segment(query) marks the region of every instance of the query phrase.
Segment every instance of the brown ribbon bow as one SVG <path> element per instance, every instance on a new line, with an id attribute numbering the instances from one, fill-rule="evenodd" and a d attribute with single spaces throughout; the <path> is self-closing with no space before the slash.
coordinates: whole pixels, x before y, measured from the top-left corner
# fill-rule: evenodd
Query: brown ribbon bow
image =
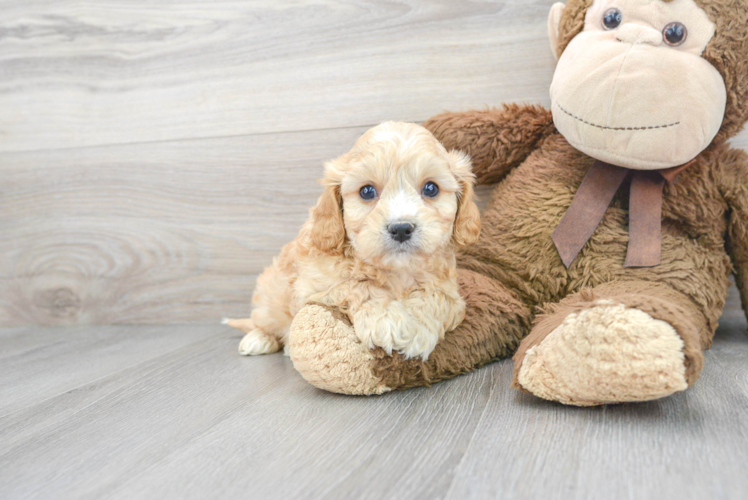
<path id="1" fill-rule="evenodd" d="M 631 183 L 629 210 L 629 240 L 625 267 L 651 267 L 659 265 L 661 258 L 661 222 L 663 190 L 666 181 L 672 183 L 681 172 L 693 164 L 692 162 L 682 166 L 669 169 L 653 171 L 639 171 L 616 166 L 596 160 L 586 175 L 575 196 L 570 207 L 553 233 L 552 239 L 566 268 L 570 266 L 597 228 L 617 191 L 629 174 L 633 172 Z"/>

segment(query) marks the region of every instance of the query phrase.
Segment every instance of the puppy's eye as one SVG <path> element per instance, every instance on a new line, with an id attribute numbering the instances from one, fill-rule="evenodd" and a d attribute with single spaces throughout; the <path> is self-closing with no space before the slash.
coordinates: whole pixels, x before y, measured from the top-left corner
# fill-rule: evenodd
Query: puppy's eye
<path id="1" fill-rule="evenodd" d="M 422 192 L 423 196 L 427 197 L 432 198 L 436 197 L 439 193 L 439 187 L 433 182 L 427 182 L 424 186 Z"/>
<path id="2" fill-rule="evenodd" d="M 602 22 L 603 26 L 606 30 L 612 30 L 617 29 L 621 25 L 623 18 L 622 13 L 619 9 L 615 8 L 611 8 L 605 12 Z"/>
<path id="3" fill-rule="evenodd" d="M 363 187 L 359 190 L 360 197 L 364 200 L 369 201 L 375 199 L 377 196 L 377 191 L 375 187 L 371 185 L 367 185 Z"/>
<path id="4" fill-rule="evenodd" d="M 682 45 L 687 40 L 687 28 L 681 23 L 676 22 L 667 25 L 663 31 L 663 39 L 667 45 L 674 47 Z"/>

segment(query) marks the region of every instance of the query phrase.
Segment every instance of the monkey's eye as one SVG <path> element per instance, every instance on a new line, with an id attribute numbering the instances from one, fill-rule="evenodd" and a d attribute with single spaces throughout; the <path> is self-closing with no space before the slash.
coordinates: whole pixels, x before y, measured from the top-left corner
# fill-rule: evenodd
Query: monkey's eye
<path id="1" fill-rule="evenodd" d="M 433 182 L 428 182 L 423 186 L 422 194 L 426 197 L 431 198 L 435 198 L 439 193 L 439 187 Z"/>
<path id="2" fill-rule="evenodd" d="M 369 201 L 375 199 L 377 196 L 377 191 L 375 187 L 371 185 L 367 185 L 363 187 L 359 190 L 360 197 L 364 200 Z"/>
<path id="3" fill-rule="evenodd" d="M 663 39 L 667 45 L 674 47 L 682 45 L 687 40 L 687 28 L 681 23 L 675 22 L 667 25 L 663 31 Z"/>
<path id="4" fill-rule="evenodd" d="M 621 25 L 623 18 L 622 12 L 616 8 L 611 8 L 605 12 L 602 23 L 604 28 L 607 30 L 612 30 L 616 29 Z"/>

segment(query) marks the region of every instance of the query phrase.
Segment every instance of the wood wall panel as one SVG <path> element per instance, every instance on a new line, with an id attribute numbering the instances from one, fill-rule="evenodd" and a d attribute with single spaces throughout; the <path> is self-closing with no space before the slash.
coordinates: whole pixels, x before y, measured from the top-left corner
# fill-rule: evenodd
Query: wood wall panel
<path id="1" fill-rule="evenodd" d="M 0 323 L 5 325 L 46 324 L 163 323 L 193 321 L 218 321 L 222 316 L 246 314 L 255 277 L 296 234 L 322 189 L 317 182 L 324 161 L 345 152 L 365 128 L 90 148 L 62 155 L 57 151 L 0 155 L 4 180 L 0 189 L 0 256 Z"/>
<path id="2" fill-rule="evenodd" d="M 514 0 L 463 2 L 450 0 L 350 1 L 316 0 L 312 2 L 279 0 L 190 2 L 144 1 L 71 2 L 48 0 L 31 2 L 5 1 L 0 7 L 0 146 L 0 152 L 33 150 L 371 125 L 390 119 L 420 121 L 444 109 L 460 109 L 505 101 L 546 99 L 553 65 L 545 31 L 545 19 L 552 0 Z"/>
<path id="3" fill-rule="evenodd" d="M 419 121 L 444 110 L 462 110 L 515 101 L 546 104 L 554 65 L 545 33 L 547 12 L 554 0 L 435 1 L 407 0 L 385 2 L 360 0 L 179 2 L 131 0 L 92 2 L 0 0 L 0 325 L 144 323 L 215 321 L 226 315 L 246 315 L 254 278 L 295 234 L 318 195 L 323 161 L 344 153 L 366 128 L 387 119 Z M 737 147 L 748 147 L 748 131 L 732 142 Z M 490 188 L 478 190 L 484 203 Z"/>

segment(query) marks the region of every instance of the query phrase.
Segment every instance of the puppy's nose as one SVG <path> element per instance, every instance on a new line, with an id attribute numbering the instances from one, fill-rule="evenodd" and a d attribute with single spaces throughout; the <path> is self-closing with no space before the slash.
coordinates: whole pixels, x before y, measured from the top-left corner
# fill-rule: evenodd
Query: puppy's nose
<path id="1" fill-rule="evenodd" d="M 415 224 L 407 223 L 395 223 L 388 226 L 388 230 L 392 238 L 398 242 L 402 243 L 410 239 L 416 227 Z"/>

